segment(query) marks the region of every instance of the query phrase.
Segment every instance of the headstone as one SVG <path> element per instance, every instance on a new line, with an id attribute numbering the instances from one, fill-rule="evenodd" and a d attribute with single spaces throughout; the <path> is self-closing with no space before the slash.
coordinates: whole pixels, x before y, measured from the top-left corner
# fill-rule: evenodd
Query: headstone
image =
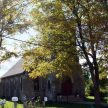
<path id="1" fill-rule="evenodd" d="M 12 101 L 14 102 L 18 102 L 18 97 L 12 97 Z"/>
<path id="2" fill-rule="evenodd" d="M 27 98 L 25 94 L 22 94 L 21 99 L 21 100 L 23 103 L 23 108 L 27 108 L 28 107 L 27 102 Z"/>
<path id="3" fill-rule="evenodd" d="M 48 100 L 48 98 L 46 97 L 44 97 L 44 101 L 47 102 Z"/>
<path id="4" fill-rule="evenodd" d="M 24 103 L 25 102 L 27 102 L 27 100 L 28 100 L 26 95 L 22 93 L 20 99 L 22 100 L 20 101 Z"/>
<path id="5" fill-rule="evenodd" d="M 48 98 L 46 97 L 44 97 L 43 104 L 43 108 L 45 108 L 45 104 L 48 100 Z"/>
<path id="6" fill-rule="evenodd" d="M 12 97 L 12 101 L 14 102 L 14 108 L 17 108 L 18 97 Z"/>

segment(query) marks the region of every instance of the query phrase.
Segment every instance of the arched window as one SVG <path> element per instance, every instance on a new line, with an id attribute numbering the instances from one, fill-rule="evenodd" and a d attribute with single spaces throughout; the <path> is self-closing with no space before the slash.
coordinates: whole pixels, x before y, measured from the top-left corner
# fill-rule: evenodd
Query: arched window
<path id="1" fill-rule="evenodd" d="M 22 77 L 20 77 L 20 86 L 21 84 L 20 88 L 21 86 L 21 92 L 23 89 Z"/>
<path id="2" fill-rule="evenodd" d="M 37 91 L 39 90 L 39 78 L 38 76 L 35 80 L 34 78 L 34 90 Z"/>

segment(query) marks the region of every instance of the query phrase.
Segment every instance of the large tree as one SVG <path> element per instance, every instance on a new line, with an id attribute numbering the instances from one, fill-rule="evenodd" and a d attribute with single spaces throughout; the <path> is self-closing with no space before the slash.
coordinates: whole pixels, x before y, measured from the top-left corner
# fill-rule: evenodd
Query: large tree
<path id="1" fill-rule="evenodd" d="M 9 50 L 6 49 L 8 48 L 4 48 L 3 44 L 5 39 L 8 38 L 10 38 L 10 36 L 14 36 L 16 34 L 14 33 L 25 31 L 23 30 L 27 28 L 29 24 L 26 17 L 24 17 L 24 16 L 26 12 L 24 14 L 24 10 L 26 6 L 28 3 L 28 1 L 24 0 L 0 0 L 0 52 L 1 54 L 0 61 L 4 60 L 10 57 L 12 56 L 10 55 L 17 55 L 15 54 L 14 53 L 9 51 Z"/>
<path id="2" fill-rule="evenodd" d="M 46 73 L 49 69 L 50 71 L 49 72 L 56 70 L 56 72 L 63 73 L 67 73 L 65 74 L 72 72 L 74 75 L 74 69 L 76 69 L 79 67 L 76 61 L 78 61 L 78 55 L 85 60 L 88 67 L 89 67 L 89 71 L 93 82 L 96 107 L 99 108 L 101 103 L 100 99 L 99 80 L 99 72 L 100 74 L 99 66 L 99 62 L 103 56 L 103 58 L 102 63 L 104 59 L 105 61 L 105 54 L 107 50 L 108 46 L 108 45 L 105 40 L 107 39 L 108 35 L 108 19 L 108 10 L 107 1 L 93 0 L 50 0 L 52 1 L 46 0 L 41 1 L 39 0 L 35 1 L 35 0 L 34 1 L 36 5 L 35 9 L 33 11 L 34 20 L 36 27 L 40 34 L 40 41 L 42 41 L 38 44 L 42 46 L 37 48 L 33 50 L 26 53 L 26 57 L 28 57 L 29 62 L 26 62 L 27 68 L 25 69 L 29 70 L 33 70 L 31 74 L 31 76 L 40 75 Z M 36 55 L 34 58 L 33 53 L 33 51 Z M 31 56 L 33 59 L 30 58 L 30 54 Z M 28 67 L 27 63 L 30 65 Z"/>
<path id="3" fill-rule="evenodd" d="M 99 1 L 91 1 L 83 0 L 79 2 L 79 1 L 74 2 L 74 9 L 75 9 L 73 13 L 76 18 L 77 28 L 78 28 L 77 33 L 78 33 L 76 39 L 82 54 L 86 61 L 88 66 L 89 66 L 89 69 L 94 86 L 94 91 L 96 107 L 99 108 L 100 106 L 100 95 L 99 78 L 99 71 L 100 73 L 98 59 L 99 59 L 103 56 L 98 52 L 102 52 L 101 48 L 102 46 L 104 50 L 104 47 L 103 42 L 105 45 L 105 40 L 107 37 L 106 33 L 107 31 L 107 20 L 108 16 L 107 11 L 105 4 Z M 68 3 L 67 5 L 69 6 Z"/>
<path id="4" fill-rule="evenodd" d="M 84 98 L 84 88 L 82 78 L 82 72 L 81 67 L 79 63 L 79 60 L 76 46 L 75 35 L 75 31 L 76 31 L 75 27 L 75 23 L 67 20 L 69 12 L 67 15 L 63 10 L 62 8 L 65 7 L 65 5 L 62 7 L 62 3 L 59 1 L 50 2 L 46 1 L 38 2 L 34 1 L 36 4 L 36 6 L 32 12 L 33 20 L 36 30 L 38 30 L 39 34 L 38 44 L 39 46 L 38 47 L 26 52 L 24 55 L 25 61 L 24 66 L 25 70 L 29 72 L 30 77 L 35 78 L 38 76 L 44 76 L 50 73 L 55 72 L 56 76 L 59 77 L 63 76 L 67 76 L 71 78 L 74 84 L 74 92 L 80 92 L 80 97 Z"/>

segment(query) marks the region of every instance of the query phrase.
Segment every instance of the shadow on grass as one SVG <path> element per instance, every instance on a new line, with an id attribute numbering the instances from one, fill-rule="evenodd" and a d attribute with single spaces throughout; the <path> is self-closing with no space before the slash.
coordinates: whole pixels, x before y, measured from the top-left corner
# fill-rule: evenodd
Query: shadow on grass
<path id="1" fill-rule="evenodd" d="M 57 103 L 49 102 L 47 103 L 46 104 L 46 108 L 52 108 L 50 107 L 55 108 L 95 108 L 95 105 L 91 104 L 81 103 Z M 108 108 L 108 106 L 103 106 L 105 105 L 101 106 L 101 108 Z"/>
<path id="2" fill-rule="evenodd" d="M 75 103 L 55 103 L 51 102 L 49 103 L 50 102 L 46 103 L 46 107 L 60 108 L 92 108 L 90 107 L 92 106 L 83 104 Z"/>

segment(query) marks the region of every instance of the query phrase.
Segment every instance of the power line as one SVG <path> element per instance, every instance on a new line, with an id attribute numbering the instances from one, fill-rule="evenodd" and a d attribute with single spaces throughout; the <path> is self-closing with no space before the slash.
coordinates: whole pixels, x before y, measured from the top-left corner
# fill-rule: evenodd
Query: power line
<path id="1" fill-rule="evenodd" d="M 35 43 L 22 40 L 10 37 L 6 36 L 2 36 L 5 38 L 11 39 L 17 41 L 30 44 L 37 46 L 43 46 L 46 47 L 43 45 L 37 44 Z M 54 45 L 57 46 L 64 46 L 66 45 L 62 45 L 58 44 L 60 45 Z M 72 44 L 74 46 L 76 46 L 76 44 Z M 69 45 L 70 47 L 71 45 L 71 44 Z M 38 40 L 37 42 L 39 42 Z M 78 45 L 77 44 L 77 46 L 78 46 Z"/>
<path id="2" fill-rule="evenodd" d="M 2 36 L 5 38 L 11 39 L 17 41 L 25 43 L 32 44 L 36 46 L 39 46 L 39 44 L 34 43 L 22 40 L 10 37 L 6 36 Z"/>

